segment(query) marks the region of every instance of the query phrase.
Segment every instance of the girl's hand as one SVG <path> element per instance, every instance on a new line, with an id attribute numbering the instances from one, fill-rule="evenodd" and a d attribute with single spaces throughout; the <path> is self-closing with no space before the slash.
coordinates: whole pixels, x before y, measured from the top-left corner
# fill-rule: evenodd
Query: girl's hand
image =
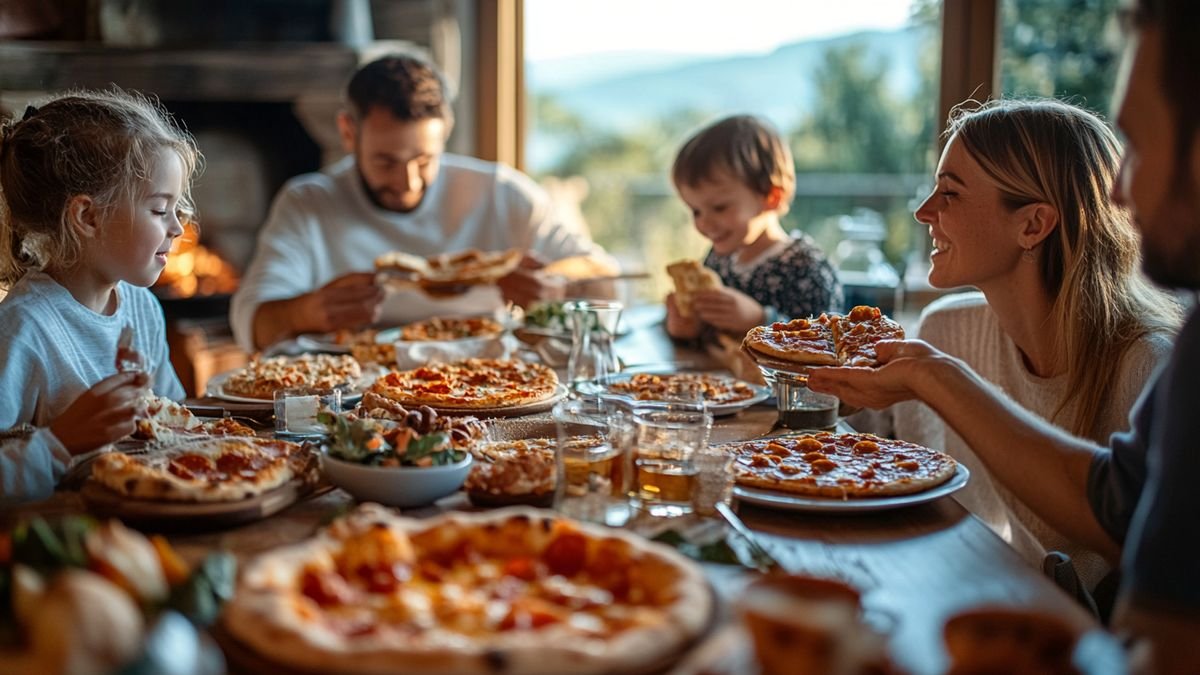
<path id="1" fill-rule="evenodd" d="M 762 305 L 749 296 L 732 288 L 724 287 L 699 291 L 695 295 L 694 308 L 701 321 L 712 325 L 720 330 L 735 334 L 744 334 L 752 328 L 762 324 L 765 314 Z"/>
<path id="2" fill-rule="evenodd" d="M 921 340 L 886 340 L 878 343 L 876 349 L 880 366 L 875 368 L 855 367 L 826 367 L 813 369 L 809 375 L 808 386 L 812 390 L 837 396 L 842 402 L 855 407 L 884 408 L 899 402 L 919 397 L 914 387 L 920 379 L 932 372 L 931 363 L 948 357 Z"/>
<path id="3" fill-rule="evenodd" d="M 700 334 L 701 324 L 694 313 L 689 317 L 684 317 L 680 314 L 676 299 L 675 292 L 667 294 L 665 303 L 667 308 L 666 329 L 669 335 L 678 339 L 694 339 Z"/>
<path id="4" fill-rule="evenodd" d="M 72 455 L 84 453 L 125 437 L 134 432 L 134 418 L 137 411 L 137 401 L 149 382 L 149 376 L 143 372 L 126 372 L 116 374 L 102 380 L 81 395 L 49 425 L 50 429 Z"/>

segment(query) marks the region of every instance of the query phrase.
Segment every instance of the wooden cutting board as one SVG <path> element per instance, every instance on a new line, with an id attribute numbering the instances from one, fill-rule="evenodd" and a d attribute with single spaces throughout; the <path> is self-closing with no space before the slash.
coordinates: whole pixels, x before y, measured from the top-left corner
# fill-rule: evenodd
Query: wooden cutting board
<path id="1" fill-rule="evenodd" d="M 226 502 L 176 502 L 143 500 L 126 497 L 93 480 L 86 480 L 79 493 L 89 512 L 100 517 L 115 517 L 135 527 L 160 531 L 183 530 L 191 531 L 222 529 L 268 517 L 285 509 L 301 499 L 315 494 L 316 490 L 300 481 L 295 480 L 251 498 Z"/>

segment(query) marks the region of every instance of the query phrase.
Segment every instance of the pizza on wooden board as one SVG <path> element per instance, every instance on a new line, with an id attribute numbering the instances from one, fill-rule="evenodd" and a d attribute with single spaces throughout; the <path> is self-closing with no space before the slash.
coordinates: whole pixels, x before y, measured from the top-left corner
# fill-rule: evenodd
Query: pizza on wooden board
<path id="1" fill-rule="evenodd" d="M 877 366 L 876 344 L 882 340 L 904 339 L 904 330 L 898 323 L 883 315 L 878 307 L 858 306 L 845 315 L 828 314 L 752 328 L 743 339 L 743 349 L 755 360 L 766 365 L 789 364 L 800 366 Z"/>
<path id="2" fill-rule="evenodd" d="M 550 367 L 515 359 L 492 359 L 472 358 L 446 363 L 435 363 L 408 371 L 390 372 L 377 379 L 369 390 L 406 406 L 423 405 L 445 409 L 485 409 L 514 406 L 543 401 L 551 398 L 558 392 L 558 377 Z"/>
<path id="3" fill-rule="evenodd" d="M 247 565 L 233 600 L 225 607 L 224 625 L 233 638 L 273 661 L 307 671 L 359 674 L 394 673 L 401 663 L 405 673 L 527 673 L 531 674 L 608 673 L 644 668 L 677 654 L 706 629 L 714 605 L 700 567 L 669 548 L 622 531 L 572 521 L 549 511 L 513 508 L 471 514 L 455 513 L 424 520 L 403 518 L 370 503 L 330 525 L 311 540 L 266 553 Z"/>
<path id="4" fill-rule="evenodd" d="M 822 433 L 755 440 L 723 445 L 722 449 L 734 455 L 735 483 L 745 487 L 778 491 L 808 497 L 827 497 L 841 499 L 896 496 L 921 492 L 946 482 L 956 473 L 957 462 L 945 453 L 911 443 L 860 433 Z"/>
<path id="5" fill-rule="evenodd" d="M 138 454 L 111 452 L 100 455 L 92 465 L 91 479 L 122 496 L 137 499 L 176 502 L 224 502 L 251 498 L 278 487 L 297 477 L 309 478 L 314 465 L 310 453 L 294 443 L 258 438 L 232 437 L 201 437 L 196 439 L 182 440 Z"/>

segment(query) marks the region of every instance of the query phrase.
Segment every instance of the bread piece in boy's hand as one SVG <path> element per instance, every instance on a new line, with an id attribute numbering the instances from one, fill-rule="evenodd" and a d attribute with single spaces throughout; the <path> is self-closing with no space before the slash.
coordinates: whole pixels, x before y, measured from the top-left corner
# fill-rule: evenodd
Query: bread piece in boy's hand
<path id="1" fill-rule="evenodd" d="M 694 295 L 697 291 L 723 287 L 720 277 L 712 270 L 703 266 L 698 260 L 682 260 L 667 265 L 667 271 L 674 283 L 676 303 L 680 316 L 690 318 L 693 314 L 692 306 Z"/>

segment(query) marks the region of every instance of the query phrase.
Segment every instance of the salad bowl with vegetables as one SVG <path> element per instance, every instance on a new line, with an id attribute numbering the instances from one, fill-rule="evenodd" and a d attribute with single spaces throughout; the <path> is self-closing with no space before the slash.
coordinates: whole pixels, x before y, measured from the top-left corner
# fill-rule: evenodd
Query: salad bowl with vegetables
<path id="1" fill-rule="evenodd" d="M 471 454 L 453 445 L 449 434 L 443 431 L 421 434 L 409 426 L 386 420 L 325 413 L 320 418 L 329 431 L 329 440 L 322 454 L 322 469 L 329 481 L 361 501 L 372 501 L 391 506 L 407 508 L 429 504 L 460 489 L 468 474 L 472 460 Z"/>

